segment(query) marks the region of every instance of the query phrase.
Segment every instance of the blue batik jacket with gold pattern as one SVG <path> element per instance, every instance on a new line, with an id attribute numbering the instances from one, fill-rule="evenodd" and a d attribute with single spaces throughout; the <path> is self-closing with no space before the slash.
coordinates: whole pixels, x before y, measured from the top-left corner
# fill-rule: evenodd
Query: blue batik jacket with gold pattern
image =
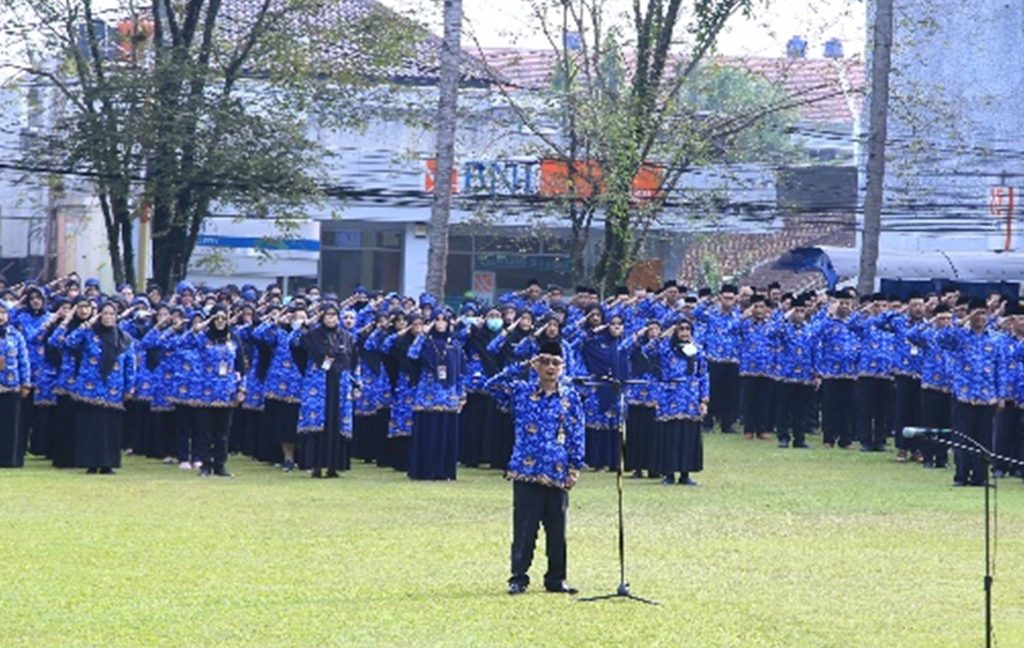
<path id="1" fill-rule="evenodd" d="M 53 333 L 62 341 L 63 349 L 81 354 L 76 380 L 70 385 L 69 394 L 76 401 L 113 409 L 124 409 L 124 401 L 134 388 L 136 373 L 136 359 L 134 342 L 123 352 L 117 356 L 114 366 L 106 376 L 102 375 L 100 365 L 102 349 L 99 335 L 90 327 L 81 325 L 68 335 L 62 325 Z"/>
<path id="2" fill-rule="evenodd" d="M 567 381 L 561 381 L 553 393 L 545 395 L 534 375 L 528 380 L 517 379 L 523 369 L 524 364 L 512 364 L 485 382 L 485 389 L 494 396 L 504 398 L 511 403 L 515 418 L 515 442 L 505 477 L 515 481 L 532 482 L 558 488 L 566 488 L 569 470 L 579 470 L 583 467 L 585 444 L 583 405 L 578 394 Z"/>
<path id="3" fill-rule="evenodd" d="M 0 393 L 7 393 L 16 392 L 23 388 L 32 387 L 32 370 L 27 345 L 23 335 L 12 326 L 6 325 L 6 334 L 0 337 Z M 9 421 L 2 424 L 9 425 L 14 423 Z"/>

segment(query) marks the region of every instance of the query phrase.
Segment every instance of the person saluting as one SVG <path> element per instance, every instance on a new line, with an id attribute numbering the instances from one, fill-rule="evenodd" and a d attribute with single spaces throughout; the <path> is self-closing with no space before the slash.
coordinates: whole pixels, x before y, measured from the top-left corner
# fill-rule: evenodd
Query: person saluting
<path id="1" fill-rule="evenodd" d="M 515 419 L 515 438 L 513 451 L 505 475 L 513 482 L 513 540 L 511 552 L 511 576 L 508 581 L 508 592 L 513 595 L 525 592 L 529 584 L 528 571 L 532 562 L 539 525 L 544 523 L 548 566 L 544 581 L 546 591 L 573 594 L 578 592 L 566 583 L 566 513 L 568 505 L 568 492 L 576 483 L 583 465 L 585 440 L 583 407 L 578 393 L 562 376 L 564 365 L 561 345 L 556 342 L 545 342 L 540 346 L 538 354 L 530 360 L 510 365 L 485 383 L 485 389 L 495 396 L 505 396 L 512 405 Z M 536 374 L 524 380 L 521 375 L 528 365 Z"/>

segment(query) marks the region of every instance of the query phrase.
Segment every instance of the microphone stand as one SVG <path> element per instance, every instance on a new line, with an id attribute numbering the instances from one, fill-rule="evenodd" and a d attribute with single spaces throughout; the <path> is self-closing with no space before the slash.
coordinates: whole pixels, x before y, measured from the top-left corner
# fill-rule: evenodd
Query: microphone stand
<path id="1" fill-rule="evenodd" d="M 616 474 L 618 533 L 619 583 L 615 592 L 596 596 L 576 599 L 580 602 L 591 602 L 617 598 L 622 598 L 639 602 L 650 605 L 660 605 L 659 602 L 636 595 L 631 592 L 629 584 L 626 580 L 623 499 L 624 458 L 626 446 L 626 411 L 625 395 L 623 387 L 628 384 L 647 384 L 651 381 L 641 380 L 620 380 L 610 376 L 605 376 L 600 378 L 586 377 L 574 381 L 590 386 L 601 386 L 607 384 L 614 388 L 619 414 L 619 421 L 618 432 L 620 453 Z"/>
<path id="2" fill-rule="evenodd" d="M 994 577 L 991 555 L 992 531 L 992 520 L 990 502 L 990 490 L 994 490 L 998 487 L 990 479 L 991 466 L 994 458 L 1012 465 L 1024 466 L 1024 461 L 996 454 L 981 443 L 955 430 L 943 429 L 927 429 L 919 433 L 954 450 L 960 450 L 981 457 L 984 464 L 984 507 L 985 535 L 984 539 L 985 569 L 983 580 L 985 603 L 985 648 L 991 648 L 993 631 L 992 622 L 992 593 Z M 939 436 L 948 434 L 965 440 L 967 444 Z M 916 436 L 917 433 L 908 435 L 907 429 L 903 429 L 903 437 Z"/>

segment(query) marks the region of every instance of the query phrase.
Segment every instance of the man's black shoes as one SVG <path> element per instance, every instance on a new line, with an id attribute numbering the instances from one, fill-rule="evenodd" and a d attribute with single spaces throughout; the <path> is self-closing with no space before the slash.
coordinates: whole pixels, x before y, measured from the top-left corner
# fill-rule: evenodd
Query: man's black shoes
<path id="1" fill-rule="evenodd" d="M 572 587 L 564 581 L 549 585 L 545 585 L 545 591 L 552 593 L 559 593 L 563 594 L 574 595 L 578 593 L 577 589 Z"/>
<path id="2" fill-rule="evenodd" d="M 508 591 L 509 595 L 516 595 L 525 593 L 527 590 L 527 585 L 522 583 L 515 582 L 508 584 Z"/>

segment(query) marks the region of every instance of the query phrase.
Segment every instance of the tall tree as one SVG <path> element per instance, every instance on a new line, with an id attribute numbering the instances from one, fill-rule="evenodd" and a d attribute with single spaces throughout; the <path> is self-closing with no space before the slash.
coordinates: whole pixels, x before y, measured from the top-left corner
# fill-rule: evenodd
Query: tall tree
<path id="1" fill-rule="evenodd" d="M 362 115 L 355 89 L 372 80 L 407 53 L 411 24 L 372 2 L 352 0 L 153 0 L 141 6 L 132 0 L 100 5 L 94 0 L 0 0 L 7 33 L 21 37 L 27 48 L 50 53 L 20 66 L 27 75 L 56 85 L 70 108 L 33 153 L 34 163 L 50 171 L 90 178 L 100 203 L 115 282 L 134 282 L 133 222 L 143 201 L 151 205 L 153 233 L 153 277 L 166 287 L 184 277 L 203 222 L 214 204 L 231 205 L 239 214 L 276 219 L 285 229 L 304 208 L 319 199 L 322 150 L 307 134 L 311 118 L 326 128 L 358 122 Z"/>
<path id="2" fill-rule="evenodd" d="M 862 293 L 873 293 L 876 276 L 886 167 L 885 160 L 889 98 L 889 85 L 893 36 L 893 0 L 875 0 L 871 50 L 871 86 L 869 100 L 869 122 L 868 155 L 866 165 L 866 183 L 863 214 L 863 225 L 858 282 L 858 290 Z"/>
<path id="3" fill-rule="evenodd" d="M 541 100 L 523 98 L 502 85 L 498 86 L 516 118 L 541 143 L 540 154 L 564 165 L 564 191 L 551 207 L 570 221 L 573 274 L 584 277 L 584 254 L 594 222 L 605 221 L 594 278 L 608 289 L 624 282 L 649 233 L 668 206 L 699 199 L 678 187 L 681 176 L 695 167 L 747 159 L 771 159 L 773 153 L 792 153 L 784 128 L 793 122 L 795 108 L 842 93 L 827 79 L 792 96 L 755 74 L 716 65 L 709 57 L 722 30 L 734 15 L 752 13 L 759 0 L 636 0 L 628 17 L 621 19 L 601 0 L 532 0 L 535 23 L 548 40 L 555 68 L 553 87 Z M 495 70 L 515 77 L 515 62 Z"/>
<path id="4" fill-rule="evenodd" d="M 448 236 L 452 189 L 450 180 L 454 167 L 454 155 L 458 90 L 460 72 L 462 16 L 462 0 L 444 0 L 444 35 L 440 58 L 439 98 L 437 111 L 436 180 L 434 186 L 429 238 L 428 264 L 426 280 L 426 291 L 443 298 L 445 293 Z"/>

